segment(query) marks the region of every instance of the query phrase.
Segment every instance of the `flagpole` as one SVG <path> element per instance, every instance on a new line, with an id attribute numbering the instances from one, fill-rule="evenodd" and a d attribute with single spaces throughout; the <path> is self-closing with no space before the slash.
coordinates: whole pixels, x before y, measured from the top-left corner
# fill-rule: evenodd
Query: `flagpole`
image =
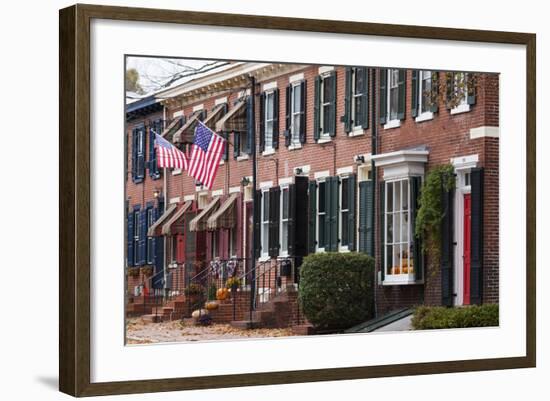
<path id="1" fill-rule="evenodd" d="M 163 274 L 163 285 L 164 293 L 166 293 L 167 277 L 167 262 L 166 264 L 167 256 L 167 242 L 165 236 L 163 236 L 163 256 L 162 260 Z M 167 192 L 168 188 L 167 173 L 167 169 L 165 166 L 163 169 L 163 183 L 162 194 L 164 198 L 163 207 L 163 213 L 165 212 L 168 204 L 168 194 Z M 164 123 L 163 132 L 166 128 L 166 108 L 164 105 L 163 109 L 164 119 Z"/>
<path id="2" fill-rule="evenodd" d="M 252 247 L 251 258 L 252 262 L 251 271 L 250 296 L 250 314 L 249 319 L 252 323 L 252 313 L 254 306 L 255 299 L 254 298 L 256 282 L 255 283 L 256 277 L 256 249 L 258 249 L 258 234 L 256 228 L 257 223 L 256 219 L 257 213 L 256 214 L 257 209 L 260 205 L 257 204 L 256 188 L 257 174 L 256 155 L 255 102 L 255 77 L 250 74 L 250 81 L 251 91 L 250 95 L 251 119 L 251 127 L 248 127 L 251 131 L 252 168 L 252 180 L 253 202 L 252 212 L 253 214 Z"/>

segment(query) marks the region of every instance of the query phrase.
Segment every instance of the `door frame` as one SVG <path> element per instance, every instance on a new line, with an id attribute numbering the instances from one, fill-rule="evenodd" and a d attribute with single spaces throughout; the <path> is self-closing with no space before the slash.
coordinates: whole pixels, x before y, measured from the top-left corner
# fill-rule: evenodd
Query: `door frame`
<path id="1" fill-rule="evenodd" d="M 455 212 L 454 221 L 454 243 L 456 244 L 454 255 L 454 282 L 453 286 L 454 302 L 455 307 L 463 305 L 464 299 L 463 295 L 464 287 L 464 267 L 463 258 L 464 248 L 463 244 L 464 236 L 464 195 L 471 193 L 471 187 L 467 181 L 467 176 L 469 176 L 471 169 L 477 167 L 479 158 L 477 154 L 473 155 L 463 156 L 451 159 L 451 162 L 455 168 L 456 180 L 455 201 L 454 208 Z"/>

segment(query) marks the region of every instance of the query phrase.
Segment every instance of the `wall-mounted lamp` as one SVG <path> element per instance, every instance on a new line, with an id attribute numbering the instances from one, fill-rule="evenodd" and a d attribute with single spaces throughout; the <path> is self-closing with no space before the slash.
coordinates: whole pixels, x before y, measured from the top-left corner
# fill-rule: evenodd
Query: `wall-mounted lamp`
<path id="1" fill-rule="evenodd" d="M 159 197 L 161 193 L 160 189 L 156 188 L 155 189 L 153 193 L 154 198 L 158 198 Z"/>
<path id="2" fill-rule="evenodd" d="M 364 155 L 358 155 L 354 156 L 354 162 L 357 164 L 363 164 L 365 163 L 365 159 Z"/>
<path id="3" fill-rule="evenodd" d="M 246 176 L 242 177 L 242 178 L 240 182 L 243 187 L 245 187 L 249 185 L 250 183 L 250 179 Z"/>
<path id="4" fill-rule="evenodd" d="M 295 175 L 299 175 L 303 174 L 303 169 L 300 167 L 298 167 L 294 169 L 294 171 Z"/>

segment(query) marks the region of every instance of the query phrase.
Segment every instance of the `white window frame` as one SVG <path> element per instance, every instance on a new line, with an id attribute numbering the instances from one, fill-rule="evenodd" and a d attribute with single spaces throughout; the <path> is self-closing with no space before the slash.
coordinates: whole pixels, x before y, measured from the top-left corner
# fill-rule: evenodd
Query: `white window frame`
<path id="1" fill-rule="evenodd" d="M 338 223 L 338 233 L 339 243 L 338 241 L 339 246 L 338 247 L 340 252 L 349 252 L 349 248 L 347 244 L 343 246 L 343 232 L 342 228 L 343 224 L 343 213 L 349 213 L 349 204 L 352 200 L 348 198 L 348 205 L 347 209 L 343 209 L 343 192 L 344 194 L 343 187 L 344 187 L 343 182 L 344 180 L 348 180 L 348 187 L 350 184 L 349 179 L 349 175 L 343 175 L 339 177 L 339 185 L 338 190 L 339 194 L 338 213 L 339 220 Z M 348 219 L 348 215 L 346 215 L 346 220 Z"/>
<path id="2" fill-rule="evenodd" d="M 269 188 L 264 188 L 266 189 L 262 189 L 262 195 L 261 210 L 260 223 L 261 227 L 260 231 L 261 245 L 261 251 L 260 260 L 264 261 L 270 259 L 269 252 L 269 198 Z M 268 206 L 267 220 L 264 220 L 265 212 L 266 198 L 267 200 L 267 208 Z"/>
<path id="3" fill-rule="evenodd" d="M 295 93 L 296 87 L 300 87 L 302 83 L 301 81 L 291 83 L 290 115 L 291 121 L 290 131 L 291 140 L 290 145 L 294 150 L 301 147 L 299 127 L 295 123 L 295 116 L 298 116 L 299 120 L 301 125 L 301 120 L 302 118 L 300 110 L 301 110 L 301 92 L 299 98 L 300 105 L 295 112 L 296 105 L 295 98 Z"/>
<path id="4" fill-rule="evenodd" d="M 470 111 L 470 106 L 467 101 L 468 94 L 468 90 L 467 81 L 465 81 L 463 93 L 463 96 L 459 104 L 449 110 L 451 115 L 458 114 Z M 454 86 L 453 91 L 456 93 L 458 90 L 457 80 L 460 75 L 464 81 L 467 77 L 467 73 L 463 72 L 453 72 L 453 84 Z"/>
<path id="5" fill-rule="evenodd" d="M 264 154 L 273 153 L 274 150 L 273 145 L 273 141 L 274 127 L 273 123 L 275 119 L 275 106 L 274 101 L 275 103 L 274 89 L 264 92 L 264 150 Z M 273 115 L 271 119 L 268 119 L 269 112 L 268 109 L 268 100 L 270 96 L 272 100 Z M 267 132 L 268 134 L 268 125 L 271 121 L 271 135 L 268 142 Z"/>
<path id="6" fill-rule="evenodd" d="M 330 76 L 328 72 L 321 75 L 320 90 L 320 105 L 319 116 L 320 114 L 319 123 L 320 128 L 319 136 L 319 140 L 330 141 L 331 138 L 329 133 L 325 131 L 324 117 L 325 115 L 325 106 L 331 105 L 329 101 L 325 101 L 325 80 Z"/>
<path id="7" fill-rule="evenodd" d="M 396 71 L 397 77 L 397 98 L 399 95 L 399 86 L 398 81 L 399 69 L 387 69 L 386 72 L 387 76 L 386 85 L 387 96 L 386 103 L 387 101 L 386 112 L 386 124 L 384 125 L 384 129 L 389 129 L 399 127 L 401 123 L 399 118 L 391 119 L 391 114 L 392 88 L 391 84 L 392 80 L 392 73 Z"/>
<path id="8" fill-rule="evenodd" d="M 351 108 L 351 118 L 353 122 L 351 135 L 357 135 L 363 133 L 363 127 L 360 125 L 356 125 L 357 121 L 356 114 L 357 116 L 356 103 L 356 98 L 363 96 L 363 92 L 356 92 L 356 83 L 357 83 L 356 79 L 357 71 L 359 67 L 354 67 L 351 69 L 352 75 L 352 81 L 351 86 L 352 92 L 351 105 L 350 110 Z"/>
<path id="9" fill-rule="evenodd" d="M 319 230 L 320 226 L 319 221 L 319 216 L 324 215 L 326 220 L 327 211 L 326 210 L 327 206 L 325 201 L 325 211 L 321 213 L 319 208 L 320 198 L 320 188 L 321 184 L 325 185 L 325 195 L 327 190 L 325 177 L 324 177 L 317 180 L 316 203 L 316 252 L 325 252 L 325 247 L 320 247 L 319 234 Z M 327 233 L 325 231 L 325 245 L 326 243 L 326 237 Z"/>
<path id="10" fill-rule="evenodd" d="M 288 249 L 288 234 L 290 211 L 286 219 L 283 217 L 284 207 L 284 193 L 286 192 L 290 202 L 289 193 L 289 185 L 285 184 L 280 186 L 280 207 L 279 214 L 280 218 L 279 225 L 279 239 L 281 246 L 279 251 L 279 255 L 284 257 L 289 256 Z M 286 222 L 286 249 L 283 247 L 285 234 L 284 231 L 284 225 Z M 287 208 L 290 209 L 290 203 Z"/>
<path id="11" fill-rule="evenodd" d="M 410 181 L 411 177 L 404 177 L 396 179 L 385 181 L 385 188 L 384 227 L 383 235 L 384 239 L 384 246 L 383 250 L 384 254 L 384 285 L 411 284 L 415 284 L 415 266 L 411 272 L 410 268 L 414 261 L 414 255 L 412 255 L 413 233 L 411 222 L 411 190 Z M 402 229 L 399 230 L 399 241 L 396 242 L 396 234 L 395 226 L 396 216 L 399 216 L 400 223 L 399 224 L 402 228 L 403 216 L 406 211 L 408 213 L 407 228 L 407 237 L 405 241 Z M 393 269 L 396 267 L 393 261 L 393 257 L 395 253 L 395 246 L 399 246 L 399 273 L 395 273 Z M 388 243 L 387 232 L 388 234 L 388 215 L 391 214 L 393 227 L 392 231 L 393 237 L 391 243 Z M 407 209 L 403 209 L 403 182 L 406 182 L 408 188 L 407 195 Z M 395 186 L 398 182 L 400 186 L 400 197 L 401 203 L 398 210 L 396 206 Z M 388 213 L 388 186 L 393 185 L 392 194 L 392 211 Z M 403 249 L 407 251 L 407 272 L 403 273 L 402 254 Z M 392 246 L 392 260 L 390 261 L 387 254 L 387 247 Z M 389 272 L 391 266 L 391 274 Z"/>
<path id="12" fill-rule="evenodd" d="M 178 263 L 176 257 L 177 253 L 177 240 L 175 235 L 170 235 L 169 237 L 170 261 L 170 265 Z"/>
<path id="13" fill-rule="evenodd" d="M 432 71 L 428 70 L 419 70 L 419 78 L 417 83 L 418 87 L 418 102 L 417 100 L 418 108 L 418 113 L 415 119 L 416 122 L 420 122 L 429 120 L 433 119 L 433 112 L 429 110 L 425 111 L 421 111 L 425 105 L 424 102 L 424 97 L 423 82 L 425 81 L 424 74 L 428 74 L 430 82 L 430 90 L 434 83 L 432 79 Z"/>

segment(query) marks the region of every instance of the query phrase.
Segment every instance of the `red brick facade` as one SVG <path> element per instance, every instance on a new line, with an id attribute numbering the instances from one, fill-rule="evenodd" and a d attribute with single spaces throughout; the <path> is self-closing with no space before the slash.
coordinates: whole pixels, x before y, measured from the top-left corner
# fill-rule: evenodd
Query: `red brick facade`
<path id="1" fill-rule="evenodd" d="M 426 174 L 432 167 L 448 163 L 454 158 L 477 154 L 477 166 L 484 169 L 483 216 L 483 302 L 498 303 L 499 266 L 499 139 L 494 135 L 473 135 L 471 130 L 499 126 L 498 75 L 476 74 L 476 100 L 465 113 L 451 114 L 443 95 L 438 98 L 438 109 L 430 120 L 419 122 L 411 115 L 412 71 L 406 71 L 406 88 L 405 115 L 398 127 L 386 129 L 379 121 L 371 121 L 370 100 L 379 96 L 371 93 L 373 70 L 369 69 L 369 127 L 355 136 L 348 135 L 340 118 L 345 112 L 345 68 L 336 66 L 336 133 L 328 143 L 317 143 L 313 138 L 314 116 L 314 82 L 319 73 L 319 66 L 295 66 L 278 71 L 280 67 L 258 71 L 255 93 L 260 95 L 264 84 L 275 82 L 279 93 L 279 147 L 270 155 L 258 154 L 258 184 L 270 181 L 276 187 L 281 179 L 292 179 L 296 167 L 309 166 L 308 178 L 315 179 L 315 173 L 328 171 L 330 176 L 336 176 L 338 169 L 350 167 L 355 174 L 359 169 L 353 157 L 363 154 L 374 154 L 371 148 L 372 127 L 376 123 L 377 139 L 376 154 L 385 154 L 406 149 L 423 148 L 429 152 L 425 168 Z M 176 112 L 189 117 L 200 104 L 207 112 L 214 108 L 216 100 L 225 97 L 230 110 L 238 99 L 243 79 L 234 90 L 213 91 L 213 84 L 204 84 L 205 95 L 195 88 L 193 93 L 186 92 L 184 83 L 181 92 L 164 103 L 164 110 L 129 120 L 127 125 L 128 147 L 128 172 L 126 184 L 126 198 L 129 209 L 152 202 L 156 205 L 156 195 L 162 197 L 167 205 L 173 200 L 182 204 L 185 197 L 197 199 L 197 189 L 193 177 L 188 177 L 186 172 L 178 173 L 168 171 L 167 177 L 152 179 L 147 168 L 143 182 L 134 183 L 132 175 L 132 130 L 144 123 L 146 127 L 155 119 L 172 120 Z M 384 285 L 377 281 L 376 300 L 378 314 L 397 308 L 421 304 L 441 305 L 441 278 L 439 269 L 430 268 L 421 284 L 399 285 Z M 299 149 L 290 150 L 284 142 L 286 96 L 285 89 L 289 84 L 289 77 L 301 73 L 306 83 L 306 140 Z M 251 176 L 251 158 L 234 158 L 231 146 L 228 159 L 220 166 L 212 188 L 207 194 L 210 201 L 213 191 L 222 192 L 226 198 L 232 188 L 244 192 L 241 182 L 243 178 Z M 239 256 L 247 257 L 250 249 L 247 245 L 245 221 L 247 217 L 243 203 L 238 202 L 239 230 Z M 380 234 L 379 201 L 375 202 L 375 256 L 380 270 Z M 218 245 L 221 249 L 228 248 L 229 235 L 221 235 Z M 256 127 L 259 123 L 259 96 L 256 96 Z M 133 277 L 127 281 L 130 293 L 138 279 Z M 149 135 L 146 135 L 146 160 L 149 160 Z M 383 180 L 383 168 L 377 168 L 377 180 Z M 439 74 L 440 84 L 445 85 L 445 74 Z M 207 241 L 206 259 L 208 260 L 211 241 Z M 377 83 L 382 70 L 376 70 Z M 246 198 L 243 192 L 240 199 Z"/>

